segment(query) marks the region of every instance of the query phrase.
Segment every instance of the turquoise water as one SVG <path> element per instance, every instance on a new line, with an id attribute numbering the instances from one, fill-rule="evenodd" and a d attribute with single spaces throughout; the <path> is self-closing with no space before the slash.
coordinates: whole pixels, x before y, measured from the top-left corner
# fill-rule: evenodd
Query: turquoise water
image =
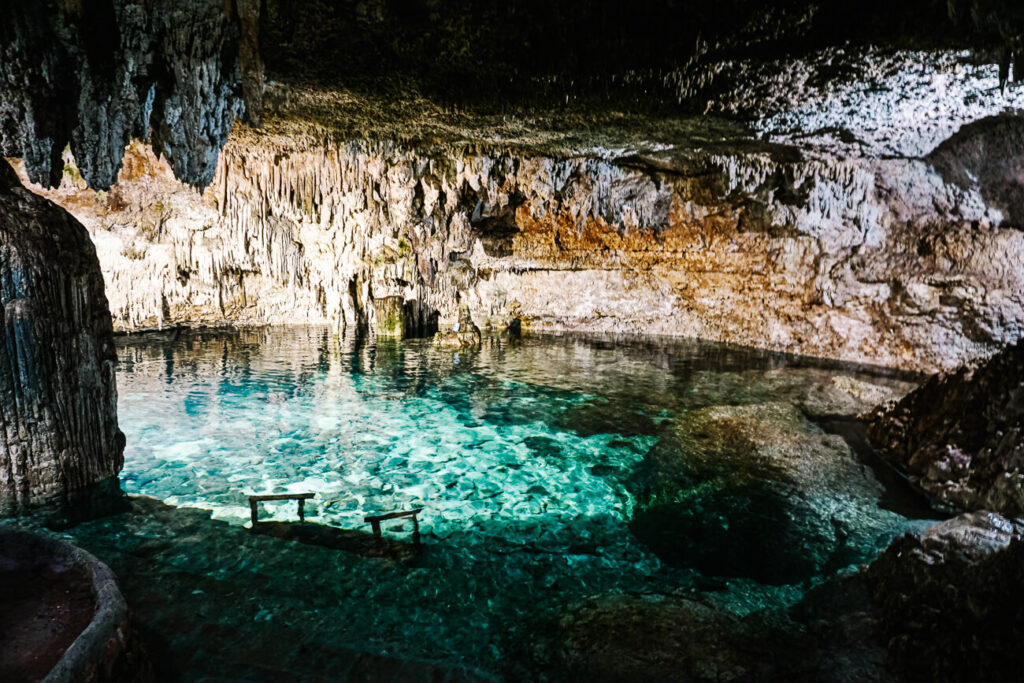
<path id="1" fill-rule="evenodd" d="M 702 574 L 702 564 L 663 560 L 630 531 L 641 498 L 636 479 L 652 449 L 673 444 L 672 427 L 710 407 L 793 405 L 808 414 L 820 409 L 813 396 L 850 380 L 885 389 L 910 386 L 885 373 L 702 343 L 562 337 L 488 338 L 479 350 L 454 352 L 417 339 L 393 343 L 339 339 L 317 328 L 273 328 L 234 332 L 188 332 L 121 337 L 118 341 L 119 420 L 128 440 L 122 482 L 128 492 L 158 497 L 171 505 L 209 510 L 214 518 L 247 525 L 250 493 L 315 492 L 306 519 L 339 527 L 367 529 L 365 515 L 422 507 L 422 529 L 428 551 L 415 570 L 393 569 L 394 583 L 383 581 L 379 570 L 354 557 L 346 572 L 352 616 L 387 625 L 445 655 L 475 662 L 495 661 L 502 645 L 493 625 L 511 623 L 582 596 L 623 590 L 665 592 L 713 585 L 715 595 L 739 612 L 798 597 L 807 584 L 762 585 L 742 568 L 728 567 L 724 578 Z M 880 547 L 912 522 L 892 502 L 904 494 L 876 484 L 868 463 L 862 466 L 878 496 L 841 511 L 847 517 L 868 509 Z M 295 520 L 295 502 L 264 503 L 261 519 Z M 405 604 L 393 614 L 381 613 L 381 595 Z M 387 534 L 408 538 L 408 525 L 393 525 Z M 426 594 L 444 610 L 423 604 L 410 608 Z M 808 421 L 805 430 L 818 439 L 821 431 Z M 711 529 L 729 533 L 728 519 Z M 422 575 L 423 568 L 445 570 Z"/>

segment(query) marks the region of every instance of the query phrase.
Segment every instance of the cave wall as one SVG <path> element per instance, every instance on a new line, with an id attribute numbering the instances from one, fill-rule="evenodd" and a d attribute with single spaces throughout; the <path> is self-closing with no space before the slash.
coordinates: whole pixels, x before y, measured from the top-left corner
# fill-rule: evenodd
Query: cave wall
<path id="1" fill-rule="evenodd" d="M 684 335 L 812 355 L 932 372 L 990 352 L 1024 333 L 1024 235 L 985 200 L 985 189 L 945 179 L 929 159 L 805 158 L 784 147 L 611 158 L 450 149 L 425 152 L 390 144 L 259 133 L 240 128 L 223 150 L 212 185 L 202 195 L 175 180 L 170 168 L 139 143 L 130 146 L 120 180 L 107 194 L 89 191 L 70 165 L 60 188 L 46 194 L 83 220 L 98 247 L 116 329 L 129 331 L 180 325 L 322 323 L 348 329 L 372 323 L 374 299 L 400 295 L 423 328 L 455 322 L 460 304 L 467 304 L 479 326 L 501 328 L 517 317 L 529 328 Z"/>
<path id="2" fill-rule="evenodd" d="M 115 358 L 110 317 L 96 253 L 85 228 L 61 208 L 23 188 L 12 170 L 0 165 L 0 424 L 3 430 L 0 454 L 0 516 L 22 512 L 31 507 L 45 506 L 58 511 L 75 507 L 82 512 L 102 505 L 103 494 L 120 491 L 116 478 L 123 464 L 124 437 L 118 428 L 116 412 Z"/>

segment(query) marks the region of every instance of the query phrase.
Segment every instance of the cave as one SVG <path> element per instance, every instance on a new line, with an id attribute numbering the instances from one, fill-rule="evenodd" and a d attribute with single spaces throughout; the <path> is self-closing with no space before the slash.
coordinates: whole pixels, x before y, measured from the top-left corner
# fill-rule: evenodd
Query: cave
<path id="1" fill-rule="evenodd" d="M 1024 629 L 1024 129 L 1024 8 L 1013 0 L 783 0 L 778 3 L 579 0 L 44 0 L 0 3 L 0 681 L 503 681 L 1018 680 Z"/>

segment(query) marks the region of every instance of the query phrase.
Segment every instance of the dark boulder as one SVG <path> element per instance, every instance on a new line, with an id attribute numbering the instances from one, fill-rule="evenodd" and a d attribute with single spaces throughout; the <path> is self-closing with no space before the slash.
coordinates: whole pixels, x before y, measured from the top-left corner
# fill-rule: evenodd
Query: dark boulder
<path id="1" fill-rule="evenodd" d="M 639 504 L 630 527 L 665 563 L 693 568 L 709 575 L 750 578 L 769 584 L 795 583 L 869 559 L 905 527 L 900 516 L 877 507 L 882 487 L 854 455 L 841 437 L 826 434 L 806 420 L 795 407 L 785 404 L 762 404 L 745 406 L 719 406 L 691 412 L 678 419 L 649 452 L 634 482 Z"/>
<path id="2" fill-rule="evenodd" d="M 964 510 L 988 509 L 1012 516 L 1024 515 L 1024 343 L 1019 342 L 1006 348 L 987 360 L 963 367 L 951 373 L 937 375 L 888 410 L 879 411 L 869 418 L 869 437 L 885 458 L 928 493 L 946 503 Z"/>

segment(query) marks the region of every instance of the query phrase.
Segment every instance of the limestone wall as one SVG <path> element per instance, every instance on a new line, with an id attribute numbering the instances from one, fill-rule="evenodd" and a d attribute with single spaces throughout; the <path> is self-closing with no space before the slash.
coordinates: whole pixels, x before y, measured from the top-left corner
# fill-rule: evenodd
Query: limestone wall
<path id="1" fill-rule="evenodd" d="M 96 254 L 85 229 L 64 210 L 22 188 L 11 169 L 0 165 L 0 431 L 0 516 L 44 505 L 62 509 L 74 504 L 84 511 L 93 492 L 118 474 L 123 464 L 124 437 L 118 428 L 116 413 L 115 359 L 111 323 Z"/>
<path id="2" fill-rule="evenodd" d="M 339 329 L 373 323 L 373 299 L 401 295 L 413 322 L 451 324 L 465 303 L 479 326 L 502 326 L 518 316 L 527 328 L 648 333 L 699 337 L 785 351 L 929 371 L 954 366 L 1018 338 L 1024 330 L 1024 235 L 986 202 L 983 190 L 947 182 L 927 159 L 832 158 L 774 145 L 728 151 L 679 150 L 618 157 L 600 151 L 561 156 L 451 148 L 422 152 L 392 144 L 261 133 L 237 128 L 220 157 L 213 183 L 202 195 L 175 180 L 169 167 L 138 142 L 130 145 L 119 182 L 107 193 L 88 191 L 70 163 L 61 186 L 49 194 L 87 225 L 99 252 L 116 330 L 139 330 L 176 325 L 330 323 Z"/>

